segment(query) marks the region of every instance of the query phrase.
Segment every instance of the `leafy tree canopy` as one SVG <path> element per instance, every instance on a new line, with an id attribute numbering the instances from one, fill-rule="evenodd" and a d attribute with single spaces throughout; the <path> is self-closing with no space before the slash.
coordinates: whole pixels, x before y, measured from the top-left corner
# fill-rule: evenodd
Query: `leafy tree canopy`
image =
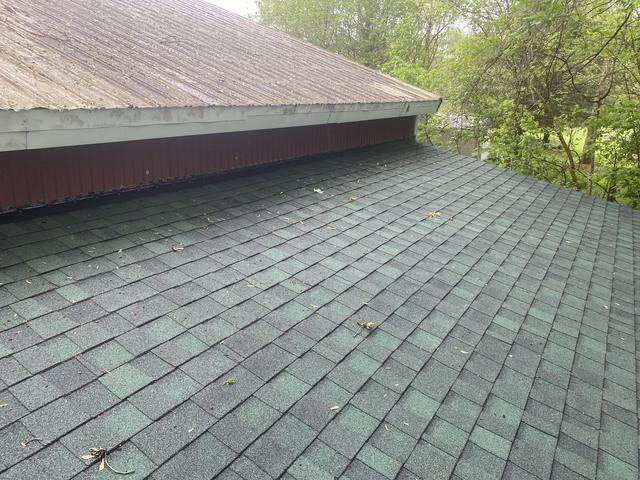
<path id="1" fill-rule="evenodd" d="M 258 0 L 259 21 L 423 88 L 437 92 L 445 98 L 440 115 L 430 119 L 421 127 L 421 134 L 444 146 L 456 148 L 462 140 L 473 141 L 483 158 L 518 171 L 635 207 L 640 208 L 640 0 Z"/>

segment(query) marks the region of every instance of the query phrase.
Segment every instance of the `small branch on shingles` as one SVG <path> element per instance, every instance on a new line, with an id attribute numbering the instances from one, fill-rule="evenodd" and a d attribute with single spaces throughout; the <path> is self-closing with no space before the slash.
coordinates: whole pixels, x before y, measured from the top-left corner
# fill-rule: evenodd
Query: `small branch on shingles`
<path id="1" fill-rule="evenodd" d="M 99 471 L 102 471 L 106 467 L 114 473 L 121 475 L 129 475 L 135 473 L 135 470 L 125 471 L 121 471 L 116 469 L 109 464 L 107 457 L 107 453 L 106 449 L 102 448 L 90 448 L 89 453 L 82 456 L 81 458 L 84 460 L 94 460 L 99 461 Z"/>
<path id="2" fill-rule="evenodd" d="M 34 437 L 20 443 L 22 447 L 27 447 L 30 443 L 35 442 L 37 442 L 44 443 L 42 439 L 38 437 Z"/>

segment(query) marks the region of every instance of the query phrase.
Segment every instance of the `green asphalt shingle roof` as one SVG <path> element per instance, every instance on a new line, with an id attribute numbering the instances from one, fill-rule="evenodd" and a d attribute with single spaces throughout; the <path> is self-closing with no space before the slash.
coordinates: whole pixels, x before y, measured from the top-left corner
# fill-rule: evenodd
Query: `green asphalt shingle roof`
<path id="1" fill-rule="evenodd" d="M 292 163 L 207 184 L 0 226 L 0 479 L 120 478 L 80 459 L 91 447 L 115 449 L 108 457 L 114 468 L 137 471 L 128 478 L 254 480 L 275 478 L 304 479 L 638 479 L 638 310 L 640 303 L 640 213 L 429 146 L 393 144 Z M 375 330 L 358 332 L 361 321 L 377 323 Z"/>

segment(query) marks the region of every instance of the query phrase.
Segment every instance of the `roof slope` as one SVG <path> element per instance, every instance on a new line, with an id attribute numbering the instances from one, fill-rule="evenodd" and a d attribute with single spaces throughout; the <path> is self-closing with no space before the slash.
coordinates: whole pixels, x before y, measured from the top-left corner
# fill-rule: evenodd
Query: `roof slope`
<path id="1" fill-rule="evenodd" d="M 420 146 L 390 145 L 292 164 L 211 184 L 0 227 L 0 306 L 0 405 L 0 478 L 93 478 L 98 466 L 87 466 L 78 458 L 91 447 L 123 447 L 109 456 L 115 468 L 137 470 L 131 478 L 188 479 L 241 479 L 296 478 L 403 479 L 450 478 L 463 479 L 638 478 L 638 308 L 640 304 L 640 213 L 470 159 Z M 359 332 L 360 321 L 376 322 L 375 330 Z M 19 445 L 34 436 L 44 441 Z"/>
<path id="2" fill-rule="evenodd" d="M 59 110 L 140 107 L 255 106 L 274 105 L 375 103 L 434 100 L 435 96 L 270 28 L 265 27 L 200 0 L 0 0 L 0 110 L 25 110 L 39 108 Z"/>

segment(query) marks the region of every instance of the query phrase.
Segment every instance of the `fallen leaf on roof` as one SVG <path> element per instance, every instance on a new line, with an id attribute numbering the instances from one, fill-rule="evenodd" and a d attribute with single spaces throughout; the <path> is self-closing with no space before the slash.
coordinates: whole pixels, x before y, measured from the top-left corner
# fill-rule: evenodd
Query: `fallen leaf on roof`
<path id="1" fill-rule="evenodd" d="M 320 307 L 319 306 L 314 304 L 309 304 L 312 308 L 316 309 Z"/>
<path id="2" fill-rule="evenodd" d="M 354 334 L 353 337 L 355 337 L 359 334 L 361 330 L 365 329 L 368 330 L 372 330 L 376 328 L 378 326 L 373 322 L 368 322 L 362 321 L 364 322 L 358 322 L 357 324 L 359 327 Z"/>
<path id="3" fill-rule="evenodd" d="M 609 309 L 608 305 L 604 305 L 602 306 L 606 309 Z"/>
<path id="4" fill-rule="evenodd" d="M 349 196 L 349 201 L 356 201 L 357 199 L 356 197 L 352 196 L 350 198 Z"/>
<path id="5" fill-rule="evenodd" d="M 236 384 L 236 379 L 232 377 L 231 377 L 224 380 L 223 385 L 232 385 Z"/>
<path id="6" fill-rule="evenodd" d="M 0 408 L 3 408 L 8 406 L 8 404 L 6 403 L 2 403 L 1 405 L 0 403 Z"/>
<path id="7" fill-rule="evenodd" d="M 440 218 L 441 214 L 440 212 L 433 210 L 435 211 L 430 211 L 428 215 L 430 216 L 428 217 L 432 219 L 436 219 Z"/>
<path id="8" fill-rule="evenodd" d="M 368 330 L 372 330 L 376 328 L 377 327 L 376 323 L 372 322 L 360 322 L 359 325 L 364 328 Z"/>
<path id="9" fill-rule="evenodd" d="M 25 280 L 26 283 L 31 285 L 33 283 L 29 280 Z"/>
<path id="10" fill-rule="evenodd" d="M 461 353 L 465 355 L 467 355 L 470 353 L 467 351 L 461 350 Z"/>
<path id="11" fill-rule="evenodd" d="M 341 407 L 336 405 L 329 408 L 331 409 L 329 410 L 334 411 L 338 411 L 340 408 Z"/>
<path id="12" fill-rule="evenodd" d="M 129 475 L 135 473 L 135 470 L 127 471 L 121 471 L 114 468 L 108 463 L 107 457 L 107 453 L 106 449 L 102 448 L 90 448 L 88 454 L 82 455 L 82 460 L 99 460 L 99 471 L 105 470 L 105 466 L 114 473 L 121 475 Z"/>
<path id="13" fill-rule="evenodd" d="M 314 192 L 317 193 L 321 194 L 324 193 L 323 190 L 322 190 L 319 188 L 314 188 Z"/>
<path id="14" fill-rule="evenodd" d="M 184 246 L 180 244 L 176 245 L 175 245 L 172 247 L 173 251 L 178 252 L 182 252 L 184 250 Z"/>
<path id="15" fill-rule="evenodd" d="M 117 253 L 118 253 L 119 256 L 122 256 L 123 254 L 123 249 L 121 249 L 123 248 L 119 249 Z"/>

